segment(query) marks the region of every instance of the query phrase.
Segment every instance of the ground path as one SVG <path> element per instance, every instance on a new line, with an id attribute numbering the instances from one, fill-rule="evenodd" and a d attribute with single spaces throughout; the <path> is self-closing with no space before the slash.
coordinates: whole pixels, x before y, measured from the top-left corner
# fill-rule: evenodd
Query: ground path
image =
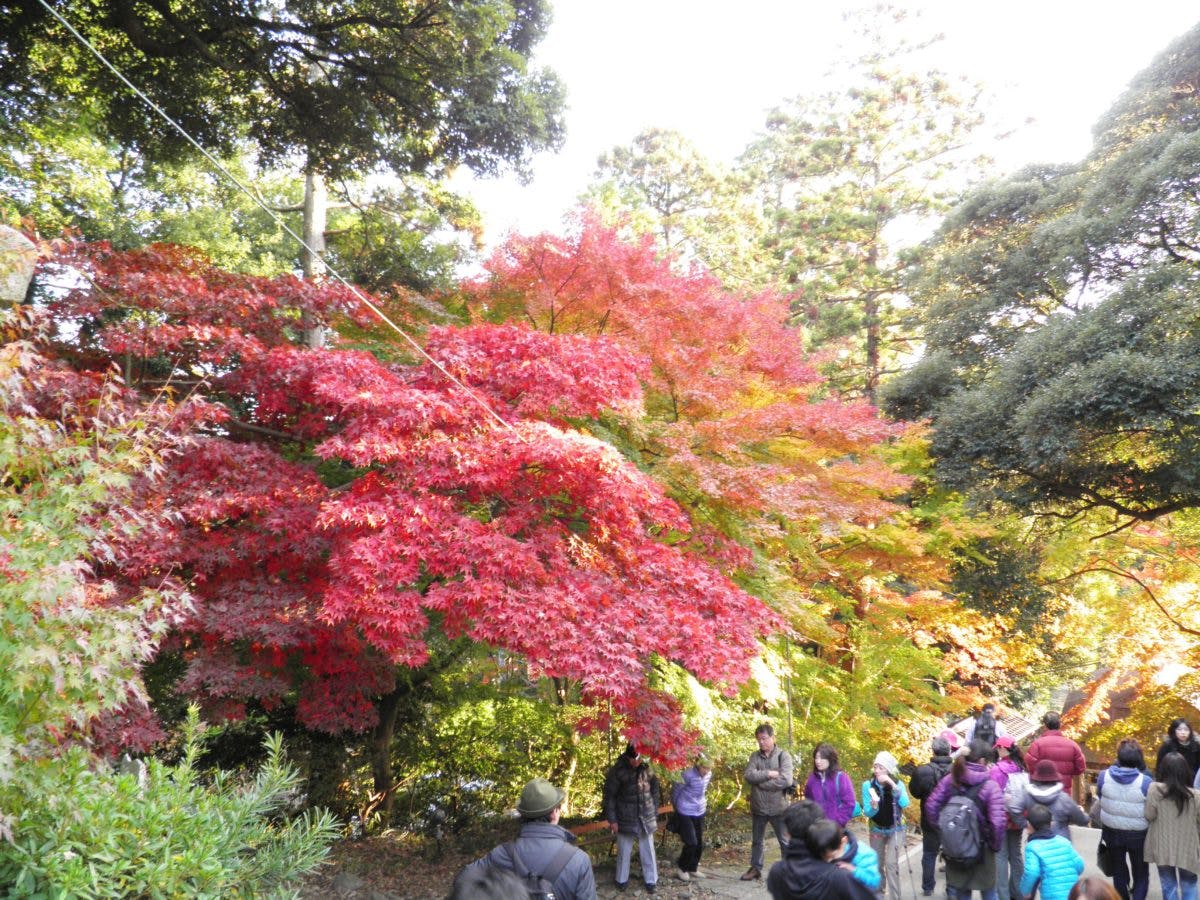
<path id="1" fill-rule="evenodd" d="M 443 859 L 440 864 L 409 856 L 388 857 L 383 837 L 356 845 L 357 854 L 335 853 L 335 860 L 323 875 L 307 884 L 301 896 L 307 900 L 440 900 L 446 895 L 451 878 L 466 859 Z M 747 870 L 749 843 L 723 841 L 706 856 L 700 867 L 709 877 L 686 884 L 672 877 L 679 847 L 677 838 L 669 835 L 659 849 L 660 875 L 656 898 L 768 898 L 764 881 L 742 882 L 739 877 Z M 595 866 L 599 896 L 602 900 L 648 898 L 643 888 L 636 860 L 626 892 L 618 892 L 614 884 L 614 857 L 601 852 Z M 920 841 L 914 834 L 901 864 L 902 900 L 920 900 Z M 1088 828 L 1074 828 L 1071 839 L 1087 865 L 1086 874 L 1102 877 L 1095 865 L 1096 849 L 1100 831 Z M 1163 900 L 1157 873 L 1152 865 L 1148 900 Z M 767 841 L 767 868 L 779 858 L 777 843 Z M 933 900 L 945 900 L 943 876 L 940 872 Z M 745 829 L 748 838 L 749 820 L 746 816 Z"/>

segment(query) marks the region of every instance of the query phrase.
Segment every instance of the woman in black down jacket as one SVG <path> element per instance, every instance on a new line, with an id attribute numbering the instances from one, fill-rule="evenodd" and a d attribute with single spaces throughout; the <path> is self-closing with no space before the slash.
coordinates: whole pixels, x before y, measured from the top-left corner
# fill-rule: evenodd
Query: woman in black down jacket
<path id="1" fill-rule="evenodd" d="M 1168 753 L 1175 752 L 1183 756 L 1189 767 L 1193 781 L 1200 767 L 1200 744 L 1188 722 L 1182 718 L 1177 718 L 1171 722 L 1166 739 L 1159 749 L 1157 756 L 1155 780 L 1162 781 L 1158 771 L 1164 758 Z"/>

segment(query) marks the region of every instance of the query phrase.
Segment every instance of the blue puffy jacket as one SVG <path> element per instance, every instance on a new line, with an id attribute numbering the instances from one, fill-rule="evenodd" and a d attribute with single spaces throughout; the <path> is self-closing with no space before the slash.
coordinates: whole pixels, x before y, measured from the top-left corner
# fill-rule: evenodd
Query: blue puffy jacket
<path id="1" fill-rule="evenodd" d="M 877 890 L 881 883 L 881 874 L 879 868 L 878 855 L 874 849 L 859 842 L 851 832 L 845 831 L 847 841 L 845 850 L 838 861 L 850 862 L 853 866 L 853 875 L 856 880 L 873 890 Z"/>
<path id="2" fill-rule="evenodd" d="M 1025 870 L 1020 886 L 1021 895 L 1029 896 L 1037 885 L 1039 896 L 1044 900 L 1066 900 L 1072 888 L 1084 870 L 1084 862 L 1068 840 L 1047 830 L 1031 835 L 1025 848 Z"/>

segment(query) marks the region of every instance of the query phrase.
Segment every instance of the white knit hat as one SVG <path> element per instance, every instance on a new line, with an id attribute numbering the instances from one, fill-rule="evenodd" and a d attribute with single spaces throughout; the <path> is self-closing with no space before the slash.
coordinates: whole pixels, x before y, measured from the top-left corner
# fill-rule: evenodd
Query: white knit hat
<path id="1" fill-rule="evenodd" d="M 889 774 L 895 776 L 899 774 L 899 765 L 897 760 L 894 755 L 887 751 L 880 751 L 876 756 L 874 760 L 874 765 L 884 767 Z"/>

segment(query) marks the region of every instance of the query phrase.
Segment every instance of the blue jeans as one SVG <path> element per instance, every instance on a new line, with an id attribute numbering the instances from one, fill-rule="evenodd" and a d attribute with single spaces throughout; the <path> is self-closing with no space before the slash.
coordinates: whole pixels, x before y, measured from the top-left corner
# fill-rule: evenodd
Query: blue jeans
<path id="1" fill-rule="evenodd" d="M 970 890 L 958 889 L 947 885 L 947 897 L 951 900 L 969 900 L 972 893 Z M 995 887 L 980 892 L 982 900 L 997 900 L 998 896 Z"/>
<path id="2" fill-rule="evenodd" d="M 923 826 L 922 837 L 922 890 L 924 894 L 932 894 L 935 887 L 937 860 L 941 844 L 940 833 L 934 826 Z"/>
<path id="3" fill-rule="evenodd" d="M 1163 900 L 1197 900 L 1197 874 L 1184 869 L 1170 866 L 1158 865 L 1158 871 L 1162 889 Z"/>
<path id="4" fill-rule="evenodd" d="M 996 853 L 997 873 L 997 892 L 1000 900 L 1022 900 L 1019 886 L 1024 874 L 1024 865 L 1023 830 L 1009 829 L 1006 833 L 1004 846 Z"/>

